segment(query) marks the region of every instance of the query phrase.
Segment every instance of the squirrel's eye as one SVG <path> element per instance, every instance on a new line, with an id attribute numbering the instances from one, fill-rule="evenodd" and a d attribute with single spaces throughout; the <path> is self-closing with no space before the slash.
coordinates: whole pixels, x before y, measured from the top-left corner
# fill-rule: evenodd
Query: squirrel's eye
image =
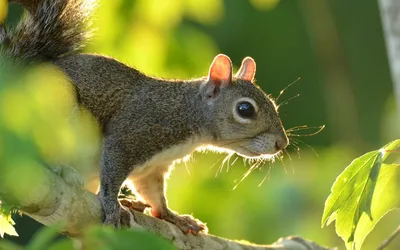
<path id="1" fill-rule="evenodd" d="M 243 118 L 253 118 L 255 114 L 255 109 L 253 105 L 249 102 L 244 101 L 237 104 L 237 113 Z"/>

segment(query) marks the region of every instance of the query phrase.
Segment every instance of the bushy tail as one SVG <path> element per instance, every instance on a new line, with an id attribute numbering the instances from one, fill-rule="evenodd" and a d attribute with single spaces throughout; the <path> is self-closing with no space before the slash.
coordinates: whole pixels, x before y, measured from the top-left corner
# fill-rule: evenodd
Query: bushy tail
<path id="1" fill-rule="evenodd" d="M 86 42 L 90 35 L 88 28 L 90 25 L 90 17 L 95 4 L 95 0 L 18 0 L 15 2 L 20 2 L 28 9 L 30 13 L 24 17 L 14 30 L 9 31 L 7 35 L 7 44 L 3 50 L 3 54 L 11 58 L 19 59 L 25 61 L 49 61 L 70 54 L 77 53 L 82 50 Z"/>

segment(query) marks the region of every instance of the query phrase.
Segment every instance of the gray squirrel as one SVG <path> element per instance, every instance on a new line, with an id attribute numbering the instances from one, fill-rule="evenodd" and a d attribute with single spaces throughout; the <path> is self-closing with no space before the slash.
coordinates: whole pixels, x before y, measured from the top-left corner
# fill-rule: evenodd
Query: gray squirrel
<path id="1" fill-rule="evenodd" d="M 68 76 L 76 92 L 76 102 L 88 110 L 95 117 L 103 136 L 100 177 L 100 191 L 98 195 L 103 209 L 103 223 L 117 227 L 121 226 L 121 212 L 125 212 L 117 199 L 122 184 L 128 177 L 132 180 L 137 192 L 151 208 L 152 215 L 177 225 L 183 232 L 196 234 L 201 231 L 206 231 L 205 225 L 188 215 L 180 216 L 168 208 L 165 193 L 165 181 L 175 160 L 180 159 L 194 152 L 197 148 L 209 145 L 248 158 L 269 157 L 285 149 L 288 144 L 288 139 L 278 114 L 275 102 L 254 83 L 256 64 L 252 58 L 246 57 L 237 73 L 233 76 L 231 60 L 226 55 L 220 54 L 215 57 L 211 65 L 207 76 L 191 80 L 167 80 L 148 76 L 110 57 L 81 53 L 89 34 L 87 27 L 93 5 L 87 0 L 9 0 L 23 5 L 29 12 L 14 30 L 7 31 L 1 23 L 0 38 L 4 45 L 0 55 L 5 58 L 30 64 L 34 63 L 49 62 L 58 67 Z"/>

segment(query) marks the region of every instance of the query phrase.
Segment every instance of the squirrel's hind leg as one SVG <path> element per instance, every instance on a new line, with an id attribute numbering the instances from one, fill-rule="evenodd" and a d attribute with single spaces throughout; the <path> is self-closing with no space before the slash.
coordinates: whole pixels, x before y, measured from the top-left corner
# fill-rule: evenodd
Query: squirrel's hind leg
<path id="1" fill-rule="evenodd" d="M 151 214 L 155 217 L 159 218 L 174 224 L 182 231 L 185 233 L 189 233 L 196 234 L 201 231 L 207 232 L 207 228 L 203 223 L 189 215 L 179 215 L 169 209 L 167 204 L 167 200 L 165 194 L 165 177 L 168 173 L 170 167 L 158 166 L 153 166 L 153 170 L 148 174 L 144 176 L 134 176 L 134 172 L 131 176 L 131 180 L 133 181 L 135 188 L 138 193 L 151 207 Z"/>

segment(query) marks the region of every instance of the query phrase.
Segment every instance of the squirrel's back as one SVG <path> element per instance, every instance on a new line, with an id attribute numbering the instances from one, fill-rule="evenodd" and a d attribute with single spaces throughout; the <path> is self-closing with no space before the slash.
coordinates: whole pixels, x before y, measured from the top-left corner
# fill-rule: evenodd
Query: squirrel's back
<path id="1" fill-rule="evenodd" d="M 23 19 L 15 29 L 9 31 L 5 38 L 7 43 L 1 54 L 12 59 L 16 59 L 25 62 L 36 62 L 51 61 L 64 56 L 80 52 L 83 48 L 85 43 L 90 35 L 88 28 L 90 24 L 90 17 L 95 4 L 94 0 L 36 0 L 34 4 L 29 5 L 31 0 L 19 0 L 13 2 L 21 2 L 25 7 L 29 7 L 29 15 L 25 15 Z"/>
<path id="2" fill-rule="evenodd" d="M 7 44 L 1 53 L 8 58 L 26 63 L 35 62 L 50 62 L 64 72 L 74 86 L 77 102 L 92 113 L 99 122 L 103 126 L 115 115 L 127 99 L 134 105 L 148 110 L 155 109 L 176 114 L 176 110 L 183 106 L 184 94 L 188 92 L 197 92 L 197 86 L 192 81 L 190 84 L 183 81 L 165 81 L 147 76 L 136 70 L 110 57 L 80 53 L 90 34 L 88 30 L 89 22 L 94 5 L 94 0 L 10 0 L 20 3 L 29 10 L 29 14 L 19 23 L 17 27 L 6 35 Z M 154 102 L 155 99 L 164 100 Z"/>
<path id="3" fill-rule="evenodd" d="M 164 80 L 147 76 L 139 71 L 124 64 L 115 59 L 100 55 L 88 54 L 75 54 L 56 59 L 53 63 L 65 72 L 68 76 L 76 89 L 77 101 L 86 108 L 99 120 L 101 124 L 105 124 L 122 106 L 130 102 L 130 106 L 137 106 L 143 111 L 156 110 L 168 112 L 170 115 L 176 113 L 178 109 L 182 108 L 189 109 L 194 108 L 187 102 L 192 102 L 198 92 L 198 88 L 203 79 L 195 79 L 186 81 L 180 80 Z M 187 100 L 187 96 L 191 96 L 190 101 Z"/>

